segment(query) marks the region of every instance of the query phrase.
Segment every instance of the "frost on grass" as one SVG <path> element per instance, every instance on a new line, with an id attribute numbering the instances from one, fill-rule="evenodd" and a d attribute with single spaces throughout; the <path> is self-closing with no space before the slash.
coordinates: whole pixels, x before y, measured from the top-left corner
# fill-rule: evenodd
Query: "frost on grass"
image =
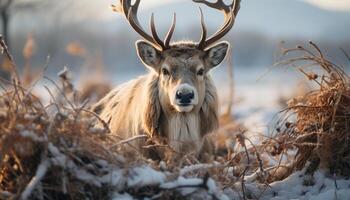
<path id="1" fill-rule="evenodd" d="M 127 183 L 128 187 L 141 187 L 145 185 L 150 185 L 150 186 L 154 185 L 158 185 L 164 182 L 166 178 L 165 174 L 157 171 L 148 166 L 143 166 L 141 167 L 136 167 L 129 170 Z"/>

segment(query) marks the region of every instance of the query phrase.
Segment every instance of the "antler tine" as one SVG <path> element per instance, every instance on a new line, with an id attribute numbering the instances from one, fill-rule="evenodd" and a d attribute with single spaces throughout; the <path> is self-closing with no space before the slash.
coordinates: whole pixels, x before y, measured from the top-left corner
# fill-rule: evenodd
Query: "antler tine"
<path id="1" fill-rule="evenodd" d="M 209 2 L 205 0 L 192 0 L 197 3 L 202 3 L 208 6 L 209 7 L 222 11 L 224 14 L 225 19 L 224 23 L 219 30 L 215 33 L 208 39 L 203 41 L 202 37 L 198 45 L 200 49 L 204 49 L 204 48 L 209 46 L 215 42 L 223 37 L 233 26 L 236 16 L 237 15 L 240 8 L 240 4 L 241 0 L 234 0 L 230 5 L 226 5 L 223 1 L 224 0 L 218 0 L 215 2 Z"/>
<path id="2" fill-rule="evenodd" d="M 197 3 L 202 3 L 208 6 L 209 7 L 221 10 L 225 10 L 223 11 L 228 12 L 229 10 L 229 6 L 233 5 L 232 4 L 228 6 L 222 1 L 224 0 L 218 0 L 215 2 L 209 2 L 205 0 L 192 0 Z"/>
<path id="3" fill-rule="evenodd" d="M 241 0 L 236 0 L 234 1 L 233 10 L 234 16 L 236 17 L 240 9 L 240 6 Z"/>
<path id="4" fill-rule="evenodd" d="M 203 0 L 193 0 L 193 2 L 198 3 L 202 3 L 210 7 L 214 8 L 216 3 L 218 2 L 212 3 L 214 2 L 210 2 Z"/>
<path id="5" fill-rule="evenodd" d="M 153 16 L 153 13 L 152 15 L 151 22 L 151 26 L 152 36 L 145 31 L 141 26 L 137 17 L 137 14 L 138 10 L 141 0 L 136 0 L 134 4 L 132 6 L 131 0 L 120 0 L 121 8 L 122 8 L 121 10 L 119 5 L 119 7 L 114 6 L 114 10 L 118 12 L 123 14 L 127 19 L 129 23 L 136 32 L 146 40 L 150 42 L 156 46 L 157 48 L 164 49 L 164 45 L 162 41 L 161 41 L 156 33 L 155 28 Z"/>
<path id="6" fill-rule="evenodd" d="M 240 9 L 240 4 L 241 0 L 234 0 L 234 1 L 231 5 L 230 3 L 229 12 L 225 15 L 226 21 L 226 22 L 212 37 L 207 40 L 207 44 L 209 45 L 221 38 L 233 27 L 235 20 L 236 17 Z"/>
<path id="7" fill-rule="evenodd" d="M 205 42 L 203 46 L 204 46 L 204 48 L 209 46 L 217 41 L 226 35 L 230 30 L 233 27 L 234 23 L 234 17 L 229 17 L 223 26 L 215 33 L 208 39 Z"/>
<path id="8" fill-rule="evenodd" d="M 201 27 L 202 31 L 201 38 L 199 44 L 199 48 L 202 49 L 205 47 L 201 45 L 204 45 L 206 40 L 207 34 L 207 32 L 206 25 L 205 25 L 203 13 L 201 8 L 199 6 L 200 15 L 201 23 Z"/>
<path id="9" fill-rule="evenodd" d="M 163 42 L 159 37 L 156 31 L 154 19 L 154 13 L 152 13 L 150 23 L 151 32 L 155 43 L 159 44 L 162 48 L 163 49 L 165 49 L 165 46 Z"/>
<path id="10" fill-rule="evenodd" d="M 143 29 L 139 24 L 137 19 L 135 19 L 135 16 L 133 12 L 132 14 L 132 8 L 129 8 L 129 10 L 127 18 L 129 22 L 129 23 L 137 33 L 143 37 L 146 40 L 150 42 L 158 47 L 162 47 L 159 44 L 155 43 L 153 37 L 146 33 Z"/>
<path id="11" fill-rule="evenodd" d="M 166 35 L 164 42 L 165 48 L 170 48 L 170 41 L 173 35 L 175 29 L 176 21 L 176 13 L 174 13 L 173 16 L 173 18 L 171 26 L 167 34 Z"/>

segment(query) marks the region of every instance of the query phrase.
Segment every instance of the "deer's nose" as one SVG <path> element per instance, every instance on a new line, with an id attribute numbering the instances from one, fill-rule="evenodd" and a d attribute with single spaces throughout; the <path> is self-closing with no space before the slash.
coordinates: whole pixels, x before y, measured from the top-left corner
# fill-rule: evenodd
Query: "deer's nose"
<path id="1" fill-rule="evenodd" d="M 185 89 L 183 90 L 178 90 L 176 93 L 176 99 L 178 99 L 181 104 L 190 104 L 191 102 L 194 98 L 194 91 Z"/>

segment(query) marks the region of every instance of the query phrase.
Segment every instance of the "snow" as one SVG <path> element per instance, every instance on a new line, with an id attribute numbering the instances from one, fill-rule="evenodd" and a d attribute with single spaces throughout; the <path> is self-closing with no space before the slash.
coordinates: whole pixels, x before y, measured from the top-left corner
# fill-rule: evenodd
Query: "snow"
<path id="1" fill-rule="evenodd" d="M 42 142 L 47 140 L 47 138 L 45 137 L 40 137 L 32 131 L 26 130 L 22 130 L 20 133 L 21 136 L 24 137 L 32 139 L 33 141 Z"/>
<path id="2" fill-rule="evenodd" d="M 105 160 L 96 160 L 94 163 L 107 173 L 100 175 L 91 174 L 87 169 L 94 165 L 86 165 L 83 167 L 79 167 L 71 160 L 62 153 L 60 149 L 55 146 L 51 143 L 48 143 L 48 147 L 51 157 L 41 163 L 35 175 L 22 194 L 22 199 L 29 197 L 35 187 L 51 165 L 61 166 L 66 169 L 78 179 L 90 184 L 100 187 L 108 185 L 113 187 L 111 199 L 121 199 L 130 200 L 134 199 L 131 195 L 124 192 L 128 189 L 133 189 L 154 186 L 159 187 L 160 190 L 175 190 L 185 196 L 202 199 L 218 199 L 222 200 L 237 199 L 241 199 L 241 183 L 237 182 L 234 188 L 228 188 L 224 189 L 216 182 L 211 178 L 205 179 L 193 176 L 197 171 L 218 167 L 222 167 L 222 164 L 216 162 L 209 164 L 197 164 L 183 167 L 179 170 L 177 175 L 168 171 L 165 162 L 161 163 L 161 170 L 159 171 L 147 165 L 137 166 L 129 166 L 125 168 L 120 168 L 113 166 Z M 335 177 L 328 175 L 323 171 L 319 170 L 314 173 L 314 176 L 305 175 L 305 171 L 299 171 L 294 173 L 284 180 L 272 183 L 268 186 L 261 184 L 254 181 L 260 171 L 245 177 L 246 194 L 250 194 L 254 198 L 258 198 L 262 200 L 285 200 L 289 199 L 300 200 L 323 200 L 334 199 L 345 200 L 350 198 L 350 180 L 340 177 Z M 25 136 L 34 138 L 30 132 L 24 134 Z M 227 167 L 228 171 L 232 171 L 234 167 Z M 263 171 L 269 171 L 268 168 Z M 304 182 L 311 183 L 307 185 Z"/>
<path id="3" fill-rule="evenodd" d="M 104 167 L 108 166 L 108 162 L 104 160 L 97 160 L 96 163 L 97 164 L 102 167 Z"/>
<path id="4" fill-rule="evenodd" d="M 125 186 L 127 180 L 125 175 L 123 171 L 124 170 L 119 169 L 115 169 L 113 170 L 107 174 L 101 177 L 100 180 L 103 183 L 108 183 L 112 186 L 116 188 L 115 189 L 119 191 L 120 190 Z"/>
<path id="5" fill-rule="evenodd" d="M 189 195 L 198 191 L 199 190 L 207 189 L 207 193 L 212 196 L 216 198 L 213 199 L 227 200 L 229 199 L 217 186 L 215 181 L 214 180 L 210 178 L 204 184 L 204 180 L 201 178 L 186 178 L 182 176 L 179 176 L 176 180 L 162 184 L 159 188 L 166 189 L 175 189 L 179 191 L 183 196 Z"/>
<path id="6" fill-rule="evenodd" d="M 49 161 L 45 159 L 40 163 L 38 167 L 35 175 L 28 184 L 25 189 L 22 193 L 21 195 L 21 199 L 24 200 L 28 199 L 33 191 L 37 185 L 38 184 L 39 184 L 41 180 L 45 175 L 47 171 L 50 166 L 50 162 Z"/>
<path id="7" fill-rule="evenodd" d="M 24 119 L 29 120 L 33 120 L 37 117 L 35 115 L 25 114 L 24 117 Z"/>
<path id="8" fill-rule="evenodd" d="M 217 192 L 217 188 L 214 180 L 210 178 L 209 178 L 206 184 L 207 185 L 209 194 L 215 194 Z"/>
<path id="9" fill-rule="evenodd" d="M 107 161 L 103 160 L 97 160 L 96 163 L 97 164 L 108 172 L 105 175 L 99 176 L 92 174 L 83 168 L 78 167 L 73 161 L 68 159 L 65 155 L 60 152 L 60 150 L 51 143 L 48 144 L 48 149 L 53 156 L 49 159 L 54 165 L 62 167 L 72 172 L 76 177 L 78 179 L 87 183 L 92 184 L 100 188 L 104 184 L 108 184 L 112 186 L 117 190 L 119 190 L 123 188 L 126 182 L 125 173 L 122 169 L 116 168 L 110 168 Z M 88 168 L 87 164 L 84 168 Z"/>
<path id="10" fill-rule="evenodd" d="M 241 122 L 244 126 L 244 127 L 248 128 L 249 136 L 252 139 L 253 143 L 259 143 L 258 138 L 254 136 L 264 134 L 268 134 L 270 130 L 269 124 L 273 124 L 273 120 L 281 109 L 280 102 L 281 97 L 286 95 L 279 92 L 287 90 L 281 86 L 265 85 L 259 85 L 257 86 L 242 86 L 237 88 L 237 98 L 243 99 L 235 107 L 233 113 L 240 124 Z"/>
<path id="11" fill-rule="evenodd" d="M 50 142 L 48 145 L 48 149 L 49 151 L 53 156 L 51 159 L 50 158 L 51 162 L 55 165 L 64 167 L 67 161 L 67 159 L 65 155 L 60 153 L 59 149 L 57 148 Z"/>
<path id="12" fill-rule="evenodd" d="M 215 197 L 215 199 L 224 200 L 229 200 L 228 196 L 227 196 L 220 191 L 217 186 L 214 180 L 210 178 L 207 181 L 206 185 L 208 189 L 208 194 L 209 194 Z"/>
<path id="13" fill-rule="evenodd" d="M 185 186 L 190 187 L 194 186 L 193 187 L 197 186 L 196 187 L 202 184 L 203 184 L 203 179 L 197 178 L 191 178 L 187 179 L 181 176 L 179 176 L 178 179 L 172 182 L 165 183 L 161 185 L 161 188 L 166 189 L 171 189 L 180 187 Z"/>
<path id="14" fill-rule="evenodd" d="M 184 175 L 190 172 L 194 172 L 193 171 L 206 169 L 218 167 L 222 166 L 223 165 L 219 163 L 215 163 L 209 164 L 202 163 L 200 164 L 193 165 L 187 166 L 186 166 L 180 170 L 180 175 Z"/>
<path id="15" fill-rule="evenodd" d="M 255 197 L 261 197 L 258 199 L 265 200 L 285 200 L 289 199 L 300 200 L 330 200 L 328 199 L 348 200 L 350 196 L 350 181 L 342 177 L 335 177 L 327 175 L 326 171 L 319 170 L 315 172 L 313 176 L 309 175 L 305 175 L 305 170 L 295 172 L 285 179 L 281 181 L 274 182 L 268 186 L 262 185 L 255 183 L 247 183 L 246 185 L 247 191 Z"/>
<path id="16" fill-rule="evenodd" d="M 130 194 L 126 193 L 120 194 L 121 193 L 116 193 L 112 195 L 112 200 L 134 200 L 134 199 Z"/>
<path id="17" fill-rule="evenodd" d="M 127 183 L 128 187 L 139 187 L 145 185 L 158 185 L 164 182 L 166 178 L 165 174 L 161 172 L 159 172 L 155 170 L 149 166 L 144 166 L 140 167 L 136 167 L 129 170 L 128 178 Z"/>
<path id="18" fill-rule="evenodd" d="M 74 173 L 75 177 L 84 182 L 92 184 L 98 187 L 101 187 L 102 185 L 102 184 L 98 177 L 90 173 L 85 170 L 77 168 L 75 165 L 72 165 L 71 169 Z"/>
<path id="19" fill-rule="evenodd" d="M 179 179 L 172 182 L 169 182 L 161 185 L 160 188 L 165 189 L 174 189 L 178 188 L 178 189 L 181 193 L 181 194 L 185 196 L 195 192 L 197 189 L 198 191 L 198 187 L 203 184 L 203 179 L 197 178 L 189 178 L 187 179 L 181 176 L 177 178 Z"/>

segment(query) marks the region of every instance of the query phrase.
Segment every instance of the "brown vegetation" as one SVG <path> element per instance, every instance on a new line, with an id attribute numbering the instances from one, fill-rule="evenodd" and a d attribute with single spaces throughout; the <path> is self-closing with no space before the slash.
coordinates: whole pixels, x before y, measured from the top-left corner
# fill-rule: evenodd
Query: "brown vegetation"
<path id="1" fill-rule="evenodd" d="M 309 80 L 316 84 L 317 88 L 305 95 L 294 98 L 288 102 L 288 106 L 283 112 L 283 116 L 277 127 L 277 138 L 284 141 L 282 144 L 283 148 L 294 147 L 298 148 L 293 167 L 299 170 L 304 168 L 306 164 L 308 168 L 307 172 L 312 173 L 319 168 L 327 169 L 332 174 L 350 176 L 350 164 L 349 160 L 350 152 L 349 138 L 350 134 L 350 77 L 343 71 L 343 67 L 331 62 L 321 51 L 318 46 L 311 42 L 309 47 L 299 46 L 294 49 L 289 49 L 284 52 L 285 54 L 300 53 L 304 54 L 299 57 L 285 60 L 282 64 L 292 64 L 298 68 Z"/>
<path id="2" fill-rule="evenodd" d="M 66 69 L 59 74 L 63 87 L 57 87 L 59 96 L 55 95 L 47 88 L 48 93 L 52 96 L 51 103 L 44 106 L 39 98 L 35 97 L 30 90 L 22 86 L 20 78 L 17 74 L 15 64 L 11 61 L 13 81 L 2 80 L 1 86 L 3 90 L 0 99 L 0 155 L 1 159 L 0 170 L 0 199 L 108 199 L 119 194 L 127 193 L 135 197 L 154 197 L 164 199 L 179 199 L 193 195 L 206 196 L 218 199 L 221 194 L 212 187 L 213 179 L 224 181 L 228 186 L 238 179 L 230 179 L 227 173 L 220 173 L 232 163 L 221 159 L 218 163 L 208 164 L 200 164 L 195 156 L 190 154 L 185 156 L 178 162 L 167 163 L 149 160 L 140 156 L 139 152 L 133 153 L 125 150 L 125 146 L 132 147 L 129 143 L 140 138 L 125 139 L 110 133 L 108 126 L 104 121 L 100 122 L 105 125 L 101 128 L 94 127 L 95 122 L 101 120 L 98 116 L 85 108 L 86 104 L 77 103 L 74 98 L 75 88 L 71 82 Z M 147 173 L 153 173 L 159 176 L 162 180 L 149 181 L 148 174 L 137 176 L 144 168 Z M 195 189 L 191 194 L 182 194 L 181 189 Z M 184 177 L 188 177 L 190 182 L 176 183 Z M 5 46 L 1 46 L 6 50 L 9 60 L 13 61 Z M 136 178 L 141 178 L 137 184 L 133 183 Z M 68 97 L 73 93 L 73 98 Z M 190 165 L 190 168 L 183 168 Z M 210 171 L 211 175 L 206 172 Z"/>

